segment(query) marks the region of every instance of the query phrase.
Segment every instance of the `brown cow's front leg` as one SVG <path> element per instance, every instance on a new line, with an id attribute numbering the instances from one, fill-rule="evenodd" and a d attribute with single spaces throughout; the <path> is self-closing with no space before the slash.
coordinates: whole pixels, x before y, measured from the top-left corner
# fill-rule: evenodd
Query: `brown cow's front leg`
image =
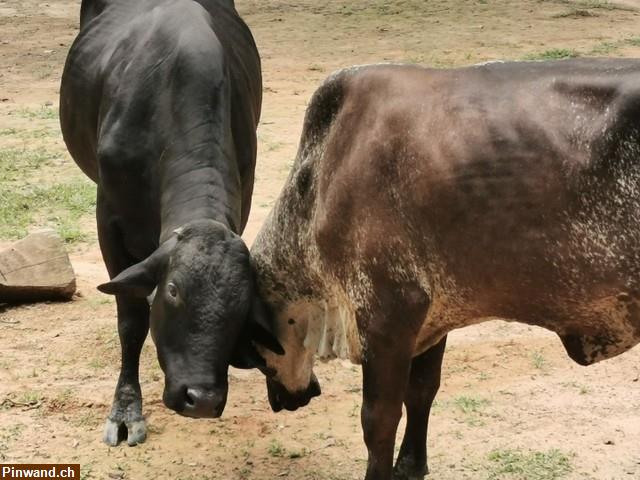
<path id="1" fill-rule="evenodd" d="M 402 414 L 402 406 L 409 379 L 416 336 L 426 316 L 429 304 L 428 295 L 419 287 L 413 284 L 387 285 L 376 290 L 378 296 L 366 315 L 358 314 L 358 326 L 363 335 L 364 342 L 363 363 L 363 402 L 361 416 L 364 438 L 368 451 L 368 464 L 365 480 L 390 480 L 392 476 L 394 447 L 397 428 Z"/>
<path id="2" fill-rule="evenodd" d="M 428 472 L 426 445 L 429 413 L 440 384 L 442 362 L 446 344 L 446 335 L 439 343 L 420 355 L 414 358 L 411 365 L 410 378 L 404 401 L 407 413 L 407 422 L 404 436 L 394 470 L 394 480 L 422 480 Z"/>
<path id="3" fill-rule="evenodd" d="M 361 411 L 361 418 L 365 444 L 368 450 L 368 464 L 365 480 L 391 480 L 395 439 L 398 424 L 402 414 L 402 404 L 409 376 L 411 361 L 410 353 L 408 348 L 389 345 L 392 341 L 380 339 L 377 345 L 372 345 L 368 339 L 366 358 L 363 362 L 363 403 Z"/>

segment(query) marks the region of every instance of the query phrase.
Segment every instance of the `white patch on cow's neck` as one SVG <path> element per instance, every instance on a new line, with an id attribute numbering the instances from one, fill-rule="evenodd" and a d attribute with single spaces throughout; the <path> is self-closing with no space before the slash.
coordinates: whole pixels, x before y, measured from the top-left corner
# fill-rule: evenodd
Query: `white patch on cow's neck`
<path id="1" fill-rule="evenodd" d="M 268 366 L 277 372 L 275 379 L 291 392 L 305 391 L 309 384 L 315 356 L 323 360 L 330 360 L 336 358 L 348 359 L 355 363 L 361 363 L 362 345 L 357 327 L 353 308 L 344 296 L 324 300 L 306 299 L 293 302 L 287 305 L 277 314 L 276 327 L 278 339 L 286 354 L 280 357 L 264 349 L 260 352 L 264 357 Z"/>
<path id="2" fill-rule="evenodd" d="M 323 360 L 329 360 L 337 358 L 350 360 L 354 363 L 361 363 L 362 355 L 362 343 L 356 322 L 354 305 L 342 294 L 336 293 L 328 299 L 313 300 L 309 299 L 290 305 L 278 316 L 278 326 L 279 338 L 285 350 L 296 351 L 302 346 L 307 351 L 311 352 Z M 299 330 L 293 334 L 290 330 Z"/>

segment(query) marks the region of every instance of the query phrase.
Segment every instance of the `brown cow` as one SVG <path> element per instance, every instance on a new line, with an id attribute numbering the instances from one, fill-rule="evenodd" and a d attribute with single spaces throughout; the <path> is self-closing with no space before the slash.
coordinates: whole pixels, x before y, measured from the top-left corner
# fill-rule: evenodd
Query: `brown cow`
<path id="1" fill-rule="evenodd" d="M 447 332 L 493 317 L 546 327 L 559 335 L 570 357 L 584 366 L 617 355 L 634 346 L 640 339 L 640 61 L 636 60 L 591 60 L 490 64 L 450 70 L 385 65 L 350 68 L 333 75 L 316 92 L 307 111 L 301 143 L 294 167 L 277 203 L 253 246 L 252 255 L 262 295 L 273 310 L 278 337 L 286 352 L 282 357 L 263 351 L 273 375 L 267 380 L 272 409 L 297 409 L 320 392 L 312 370 L 313 356 L 349 358 L 363 368 L 362 426 L 369 455 L 366 480 L 391 479 L 395 436 L 404 401 L 408 414 L 407 428 L 392 478 L 421 479 L 426 472 L 426 433 L 429 410 L 439 385 L 441 363 Z"/>

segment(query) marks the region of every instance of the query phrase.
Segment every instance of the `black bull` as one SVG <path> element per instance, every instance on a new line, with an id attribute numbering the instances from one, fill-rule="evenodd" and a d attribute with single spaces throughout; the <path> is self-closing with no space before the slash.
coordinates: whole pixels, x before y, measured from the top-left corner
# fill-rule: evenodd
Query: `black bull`
<path id="1" fill-rule="evenodd" d="M 362 425 L 369 456 L 366 480 L 421 479 L 427 470 L 426 434 L 429 411 L 438 387 L 447 332 L 494 317 L 541 326 L 557 333 L 570 357 L 584 366 L 619 354 L 638 344 L 640 332 L 640 60 L 574 60 L 561 62 L 488 64 L 453 70 L 432 70 L 407 66 L 372 66 L 347 69 L 329 78 L 315 93 L 307 112 L 299 150 L 291 173 L 278 200 L 251 250 L 260 292 L 274 314 L 277 337 L 287 353 L 283 356 L 262 352 L 274 374 L 268 378 L 269 399 L 274 410 L 299 408 L 320 392 L 312 368 L 314 356 L 343 356 L 363 365 Z M 404 402 L 407 412 L 407 427 L 394 469 L 393 462 L 395 435 Z"/>
<path id="2" fill-rule="evenodd" d="M 131 446 L 143 441 L 146 435 L 138 373 L 141 348 L 150 328 L 165 377 L 164 404 L 182 414 L 195 417 L 219 417 L 226 403 L 228 366 L 253 367 L 263 364 L 250 341 L 262 341 L 281 352 L 279 345 L 270 342 L 262 306 L 255 290 L 248 250 L 240 237 L 250 211 L 256 153 L 256 127 L 260 116 L 262 87 L 259 55 L 250 32 L 237 13 L 232 0 L 82 0 L 80 31 L 69 53 L 62 78 L 60 98 L 61 125 L 66 145 L 79 167 L 97 184 L 97 219 L 100 247 L 112 281 L 99 287 L 105 293 L 116 294 L 122 363 L 111 412 L 105 426 L 104 441 L 113 446 L 125 437 Z M 151 309 L 145 297 L 156 291 Z"/>

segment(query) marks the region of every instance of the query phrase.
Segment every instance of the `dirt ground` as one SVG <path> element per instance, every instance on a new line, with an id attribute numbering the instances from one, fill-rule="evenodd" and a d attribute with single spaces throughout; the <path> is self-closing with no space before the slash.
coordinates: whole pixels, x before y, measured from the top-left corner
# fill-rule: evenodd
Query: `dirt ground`
<path id="1" fill-rule="evenodd" d="M 324 394 L 299 412 L 273 414 L 268 405 L 263 379 L 259 373 L 231 370 L 228 407 L 220 420 L 188 420 L 172 413 L 161 404 L 163 380 L 151 341 L 144 347 L 141 376 L 149 436 L 142 446 L 109 448 L 101 443 L 103 421 L 108 412 L 118 373 L 119 352 L 113 300 L 94 289 L 106 276 L 96 241 L 93 216 L 86 214 L 75 217 L 81 234 L 70 246 L 73 265 L 79 278 L 79 295 L 70 303 L 0 307 L 0 462 L 73 462 L 82 464 L 82 479 L 273 479 L 346 480 L 363 478 L 366 458 L 359 422 L 361 393 L 359 368 L 341 361 L 316 366 Z M 547 58 L 570 55 L 640 56 L 640 1 L 602 2 L 597 1 L 413 0 L 380 1 L 236 0 L 237 6 L 254 33 L 263 61 L 265 91 L 253 212 L 244 238 L 251 242 L 278 194 L 294 156 L 306 103 L 321 80 L 334 69 L 354 64 L 393 61 L 445 67 L 498 59 Z M 432 414 L 429 441 L 431 477 L 446 480 L 471 479 L 640 479 L 640 349 L 585 369 L 569 361 L 557 337 L 544 330 L 496 321 L 452 333 L 445 357 L 443 383 Z M 67 51 L 78 29 L 79 1 L 0 0 L 0 161 L 11 161 L 1 152 L 48 152 L 47 161 L 0 184 L 0 190 L 85 181 L 66 153 L 58 130 L 56 110 L 59 78 Z M 57 221 L 55 215 L 35 216 L 29 228 Z"/>

